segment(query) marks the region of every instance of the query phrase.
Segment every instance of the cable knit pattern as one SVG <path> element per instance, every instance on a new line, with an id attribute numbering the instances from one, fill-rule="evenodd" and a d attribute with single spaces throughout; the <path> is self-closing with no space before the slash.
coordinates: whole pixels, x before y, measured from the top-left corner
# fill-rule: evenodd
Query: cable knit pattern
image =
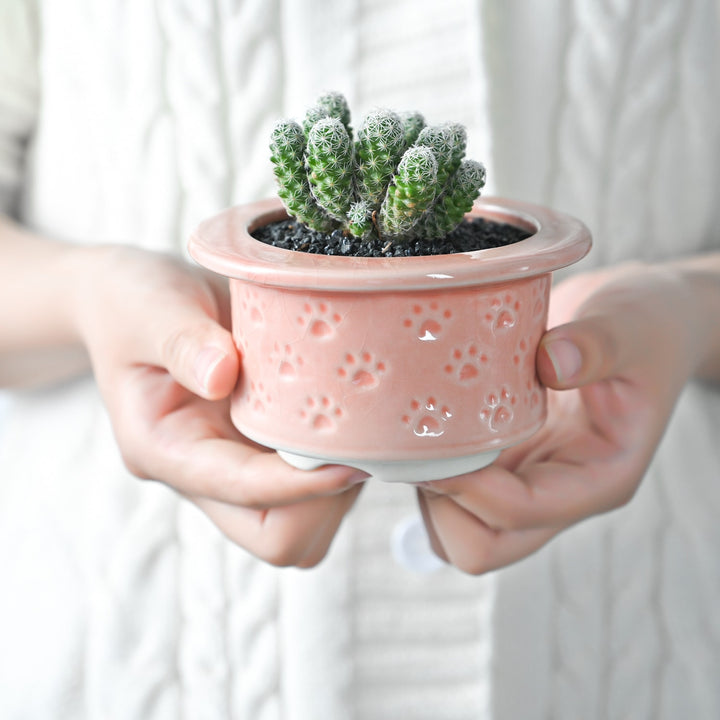
<path id="1" fill-rule="evenodd" d="M 178 590 L 180 606 L 180 621 L 178 637 L 178 668 L 180 683 L 183 718 L 208 717 L 222 719 L 232 717 L 229 706 L 231 682 L 230 674 L 227 623 L 228 599 L 224 574 L 225 543 L 220 533 L 198 509 L 188 503 L 182 503 L 179 509 L 177 527 L 179 547 Z"/>
<path id="2" fill-rule="evenodd" d="M 14 211 L 17 192 L 21 183 L 22 153 L 31 131 L 32 125 L 37 108 L 38 80 L 34 62 L 34 55 L 36 51 L 37 21 L 34 5 L 30 2 L 0 3 L 0 84 L 3 88 L 0 98 L 0 208 L 5 212 Z"/>
<path id="3" fill-rule="evenodd" d="M 553 193 L 554 201 L 580 209 L 595 225 L 598 244 L 596 259 L 616 261 L 627 256 L 646 257 L 649 237 L 662 241 L 665 229 L 656 225 L 652 194 L 639 206 L 633 188 L 655 181 L 662 154 L 657 151 L 668 140 L 666 132 L 679 97 L 689 89 L 681 87 L 685 60 L 681 48 L 697 4 L 684 2 L 596 4 L 580 0 L 574 3 L 574 26 L 568 48 L 568 80 L 561 113 L 558 167 Z M 552 557 L 558 607 L 554 620 L 554 690 L 548 718 L 656 718 L 667 711 L 659 692 L 673 653 L 684 654 L 682 646 L 700 647 L 685 624 L 689 616 L 678 607 L 668 616 L 665 603 L 658 601 L 668 577 L 676 578 L 683 570 L 668 552 L 673 545 L 675 515 L 663 497 L 665 476 L 657 470 L 649 474 L 636 501 L 626 510 L 590 527 L 586 543 L 572 545 L 578 537 L 560 538 Z M 714 717 L 715 693 L 691 694 L 700 700 L 694 717 Z M 694 217 L 691 204 L 681 215 L 697 228 L 692 236 L 702 239 L 709 216 Z M 675 635 L 670 619 L 683 625 L 682 639 Z M 600 172 L 590 173 L 587 168 L 600 166 Z M 713 547 L 704 537 L 703 549 Z M 668 482 L 674 484 L 686 471 Z M 719 575 L 708 568 L 710 577 Z"/>
<path id="4" fill-rule="evenodd" d="M 239 550 L 230 547 L 225 572 L 225 582 L 228 594 L 229 610 L 226 641 L 228 646 L 233 684 L 230 699 L 230 718 L 241 720 L 260 718 L 264 720 L 276 720 L 283 717 L 281 707 L 280 665 L 282 661 L 278 633 L 279 593 L 279 571 L 263 564 Z"/>
<path id="5" fill-rule="evenodd" d="M 717 452 L 711 447 L 715 424 L 703 414 L 718 403 L 707 388 L 687 390 L 658 455 L 635 499 L 628 507 L 565 532 L 538 555 L 499 576 L 495 632 L 497 668 L 518 660 L 513 675 L 495 675 L 495 717 L 534 720 L 601 720 L 623 718 L 718 717 L 719 692 L 708 668 L 719 663 L 720 651 L 714 609 L 720 576 L 714 557 L 718 540 L 714 529 L 720 495 L 717 483 Z M 686 252 L 719 242 L 712 226 L 714 211 L 704 192 L 716 170 L 713 163 L 702 163 L 694 148 L 717 153 L 717 131 L 707 102 L 717 99 L 717 62 L 700 71 L 694 47 L 717 47 L 715 7 L 705 2 L 600 2 L 567 0 L 538 21 L 554 28 L 553 48 L 561 48 L 548 69 L 535 71 L 526 66 L 528 85 L 539 72 L 560 78 L 559 88 L 534 121 L 552 131 L 546 176 L 533 188 L 538 197 L 587 219 L 597 239 L 589 264 Z M 508 167 L 510 147 L 500 144 L 494 159 L 510 188 L 516 181 Z M 528 703 L 516 697 L 516 686 L 542 672 Z M 524 618 L 517 595 L 531 585 L 537 606 Z M 534 649 L 526 660 L 514 648 L 520 636 Z M 500 94 L 494 98 L 500 108 L 513 104 Z"/>
<path id="6" fill-rule="evenodd" d="M 706 176 L 693 156 L 675 156 L 673 146 L 689 134 L 712 139 L 712 115 L 700 86 L 687 81 L 690 76 L 685 36 L 693 18 L 696 24 L 711 11 L 706 4 L 673 0 L 659 5 L 650 0 L 602 4 L 593 0 L 575 0 L 567 5 L 570 27 L 564 68 L 567 73 L 557 113 L 554 146 L 558 152 L 548 178 L 551 189 L 548 202 L 570 208 L 589 223 L 597 240 L 594 262 L 615 262 L 623 258 L 677 253 L 678 222 L 667 225 L 667 213 L 662 211 L 672 193 L 673 183 L 686 176 L 698 193 L 704 193 Z M 698 205 L 689 198 L 689 212 L 682 214 L 682 235 L 706 237 L 713 217 L 707 210 L 696 212 Z M 677 113 L 679 98 L 698 110 L 690 115 Z M 635 188 L 651 185 L 653 191 L 638 198 Z M 670 156 L 676 161 L 669 168 L 663 159 Z"/>
<path id="7" fill-rule="evenodd" d="M 182 190 L 181 220 L 180 227 L 181 237 L 185 237 L 201 219 L 230 204 L 230 187 L 232 152 L 228 129 L 228 97 L 225 83 L 222 50 L 223 37 L 220 13 L 217 2 L 195 3 L 189 1 L 166 0 L 159 3 L 159 16 L 167 45 L 166 86 L 168 100 L 176 133 L 178 169 Z"/>
<path id="8" fill-rule="evenodd" d="M 279 71 L 280 63 L 277 29 L 277 4 L 254 0 L 247 2 L 162 2 L 159 14 L 167 47 L 167 96 L 176 133 L 178 166 L 182 192 L 180 237 L 187 237 L 194 224 L 232 202 L 236 194 L 252 197 L 258 193 L 258 179 L 266 175 L 257 165 L 257 153 L 266 152 L 268 123 L 278 105 L 278 90 L 265 80 Z M 274 571 L 247 557 L 225 559 L 227 543 L 205 519 L 192 524 L 183 544 L 188 561 L 188 575 L 181 587 L 185 623 L 181 656 L 184 706 L 187 717 L 271 719 L 280 718 L 277 628 L 277 579 Z M 233 591 L 225 589 L 229 580 Z"/>
<path id="9" fill-rule="evenodd" d="M 226 541 L 203 514 L 164 486 L 134 480 L 123 467 L 96 389 L 89 379 L 40 393 L 14 394 L 0 441 L 0 565 L 8 591 L 0 594 L 0 716 L 4 720 L 196 720 L 422 720 L 671 720 L 719 718 L 720 573 L 713 549 L 720 546 L 717 430 L 720 412 L 716 390 L 688 388 L 640 493 L 628 507 L 575 528 L 523 563 L 479 579 L 446 568 L 425 576 L 395 565 L 388 548 L 392 525 L 417 510 L 413 492 L 402 486 L 369 483 L 320 567 L 310 572 L 269 568 Z M 465 121 L 479 160 L 487 160 L 495 192 L 548 202 L 583 217 L 596 233 L 596 249 L 585 264 L 717 247 L 715 193 L 720 181 L 720 134 L 714 112 L 720 93 L 717 8 L 713 0 L 561 0 L 535 5 L 531 24 L 523 0 L 430 2 L 359 0 L 337 3 L 283 3 L 278 0 L 67 0 L 61 3 L 38 0 L 40 106 L 30 85 L 0 83 L 0 179 L 7 199 L 18 181 L 23 140 L 38 112 L 22 211 L 25 221 L 53 235 L 88 242 L 119 241 L 159 250 L 182 250 L 189 227 L 228 204 L 267 194 L 273 186 L 267 159 L 268 129 L 276 117 L 301 112 L 321 89 L 339 88 L 361 114 L 376 104 L 420 108 L 435 120 Z M 22 6 L 32 18 L 33 0 L 0 0 L 0 18 Z M 13 59 L 33 57 L 32 37 L 19 33 Z"/>
<path id="10" fill-rule="evenodd" d="M 494 577 L 469 578 L 447 568 L 428 576 L 411 572 L 397 566 L 387 554 L 389 534 L 394 522 L 417 511 L 413 497 L 404 488 L 389 484 L 368 486 L 354 520 L 358 527 L 353 561 L 356 604 L 354 649 L 355 659 L 354 705 L 357 717 L 378 720 L 389 720 L 403 716 L 429 720 L 441 717 L 448 720 L 488 717 L 490 703 L 488 683 L 491 659 L 490 617 L 492 610 Z M 361 531 L 372 522 L 388 529 L 380 534 Z M 445 618 L 438 627 L 438 618 Z"/>

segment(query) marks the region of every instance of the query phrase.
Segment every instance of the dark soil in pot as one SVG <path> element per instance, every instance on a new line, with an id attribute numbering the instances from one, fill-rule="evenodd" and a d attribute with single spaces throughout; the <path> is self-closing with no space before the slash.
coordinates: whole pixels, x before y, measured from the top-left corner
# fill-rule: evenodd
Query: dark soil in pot
<path id="1" fill-rule="evenodd" d="M 368 257 L 390 257 L 440 255 L 467 252 L 509 245 L 529 237 L 530 233 L 513 225 L 487 220 L 483 218 L 473 218 L 462 222 L 459 226 L 444 238 L 432 240 L 422 239 L 400 244 L 376 238 L 361 240 L 337 230 L 327 234 L 313 230 L 291 219 L 271 223 L 255 230 L 252 235 L 260 241 L 285 249 L 317 254 Z"/>

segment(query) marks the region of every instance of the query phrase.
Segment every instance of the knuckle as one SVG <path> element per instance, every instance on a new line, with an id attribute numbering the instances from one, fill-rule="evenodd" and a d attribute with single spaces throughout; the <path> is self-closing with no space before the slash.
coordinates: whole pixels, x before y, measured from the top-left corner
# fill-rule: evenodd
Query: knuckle
<path id="1" fill-rule="evenodd" d="M 179 366 L 182 362 L 185 354 L 184 352 L 186 332 L 184 328 L 170 331 L 161 341 L 160 346 L 160 356 L 168 368 L 173 368 Z"/>
<path id="2" fill-rule="evenodd" d="M 621 488 L 614 499 L 613 504 L 613 509 L 619 509 L 628 505 L 629 505 L 635 496 L 638 488 L 637 484 L 631 484 Z"/>
<path id="3" fill-rule="evenodd" d="M 324 560 L 327 555 L 329 547 L 328 549 L 327 547 L 315 552 L 311 555 L 303 558 L 301 562 L 296 563 L 297 566 L 303 569 L 311 569 L 316 567 Z"/>
<path id="4" fill-rule="evenodd" d="M 300 550 L 299 543 L 288 542 L 276 539 L 272 542 L 264 543 L 259 555 L 260 559 L 274 566 L 279 568 L 296 566 L 302 559 L 302 554 Z"/>
<path id="5" fill-rule="evenodd" d="M 142 480 L 150 480 L 151 476 L 147 471 L 142 463 L 138 459 L 136 454 L 129 449 L 121 448 L 120 453 L 123 464 L 128 472 L 135 477 Z"/>
<path id="6" fill-rule="evenodd" d="M 451 559 L 452 564 L 456 566 L 461 572 L 473 576 L 478 576 L 487 572 L 490 568 L 490 567 L 486 554 L 481 552 L 468 557 L 459 558 L 455 560 Z"/>
<path id="7" fill-rule="evenodd" d="M 497 507 L 491 512 L 486 512 L 483 516 L 483 521 L 488 528 L 493 531 L 514 531 L 524 529 L 527 525 L 527 521 L 523 515 L 516 509 L 501 507 Z"/>

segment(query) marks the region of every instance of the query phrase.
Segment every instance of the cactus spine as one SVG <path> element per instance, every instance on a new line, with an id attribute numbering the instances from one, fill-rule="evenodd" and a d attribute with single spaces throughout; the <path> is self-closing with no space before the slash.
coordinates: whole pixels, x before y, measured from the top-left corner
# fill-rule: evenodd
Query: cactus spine
<path id="1" fill-rule="evenodd" d="M 342 228 L 345 233 L 362 238 L 376 236 L 394 242 L 403 242 L 412 238 L 440 238 L 451 232 L 471 208 L 485 182 L 485 170 L 479 162 L 463 159 L 466 148 L 466 128 L 456 123 L 426 127 L 424 117 L 417 112 L 400 114 L 387 110 L 377 110 L 365 117 L 354 143 L 350 114 L 345 97 L 332 91 L 323 95 L 307 112 L 302 125 L 290 120 L 279 122 L 272 132 L 270 148 L 279 194 L 289 213 L 298 220 L 321 232 Z"/>

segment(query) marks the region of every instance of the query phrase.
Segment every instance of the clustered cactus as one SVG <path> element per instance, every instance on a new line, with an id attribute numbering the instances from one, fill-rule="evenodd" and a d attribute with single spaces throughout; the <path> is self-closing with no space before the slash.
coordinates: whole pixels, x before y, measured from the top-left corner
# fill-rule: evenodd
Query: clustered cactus
<path id="1" fill-rule="evenodd" d="M 433 239 L 444 237 L 456 227 L 471 208 L 485 182 L 485 169 L 481 163 L 464 158 L 466 147 L 466 129 L 456 122 L 429 127 L 418 112 L 401 114 L 383 109 L 372 112 L 365 118 L 354 141 L 347 101 L 341 93 L 331 92 L 322 96 L 307 112 L 302 126 L 293 120 L 282 120 L 273 128 L 270 149 L 279 195 L 290 215 L 317 231 L 329 233 L 337 229 L 361 239 L 373 236 L 393 243 L 423 238 Z"/>

